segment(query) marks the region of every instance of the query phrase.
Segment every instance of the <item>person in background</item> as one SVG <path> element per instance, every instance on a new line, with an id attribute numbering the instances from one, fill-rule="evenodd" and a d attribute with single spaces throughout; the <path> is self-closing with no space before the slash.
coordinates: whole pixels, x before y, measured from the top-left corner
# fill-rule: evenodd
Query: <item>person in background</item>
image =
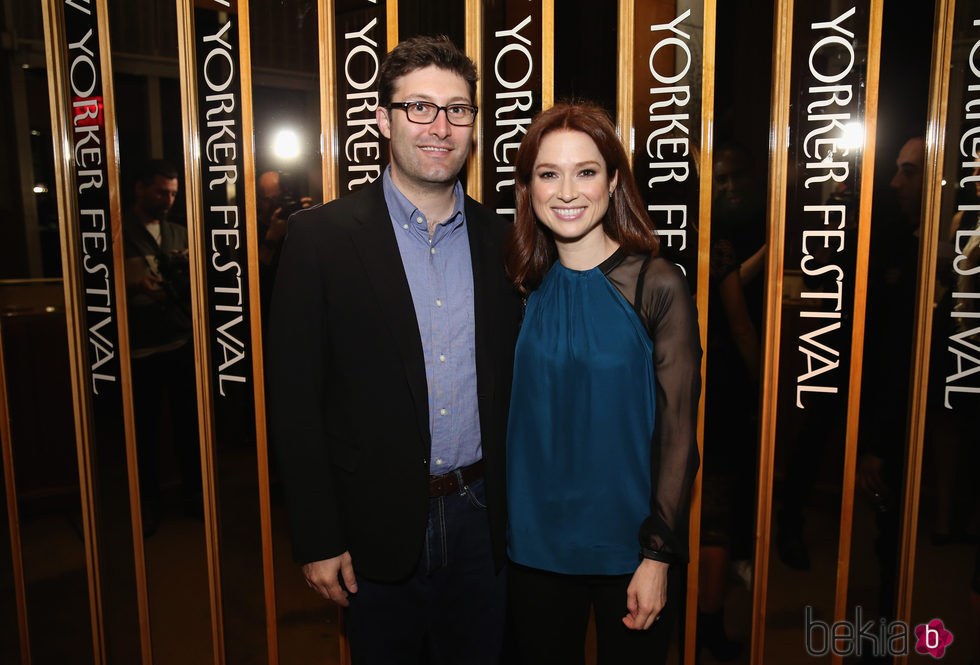
<path id="1" fill-rule="evenodd" d="M 261 312 L 263 327 L 268 320 L 268 312 L 280 256 L 281 246 L 287 230 L 287 220 L 292 213 L 312 206 L 311 197 L 298 197 L 292 186 L 292 179 L 288 174 L 277 171 L 265 171 L 259 175 L 256 188 L 257 212 L 257 227 Z"/>
<path id="2" fill-rule="evenodd" d="M 658 255 L 658 243 L 611 120 L 598 106 L 557 105 L 539 115 L 530 126 L 515 158 L 517 215 L 507 250 L 508 273 L 517 288 L 527 294 L 526 312 L 517 345 L 507 441 L 507 469 L 511 608 L 517 647 L 525 663 L 584 663 L 584 641 L 590 610 L 594 610 L 599 664 L 664 663 L 675 619 L 682 606 L 683 587 L 679 581 L 687 558 L 686 528 L 691 486 L 699 461 L 695 437 L 701 351 L 694 303 L 680 268 Z"/>
<path id="3" fill-rule="evenodd" d="M 140 169 L 135 186 L 135 202 L 123 215 L 123 230 L 129 335 L 131 349 L 134 410 L 144 535 L 152 535 L 158 527 L 162 509 L 160 468 L 161 424 L 165 406 L 169 406 L 174 451 L 180 474 L 181 496 L 184 514 L 202 518 L 200 454 L 195 386 L 187 228 L 168 220 L 179 186 L 177 168 L 163 160 L 151 160 Z"/>

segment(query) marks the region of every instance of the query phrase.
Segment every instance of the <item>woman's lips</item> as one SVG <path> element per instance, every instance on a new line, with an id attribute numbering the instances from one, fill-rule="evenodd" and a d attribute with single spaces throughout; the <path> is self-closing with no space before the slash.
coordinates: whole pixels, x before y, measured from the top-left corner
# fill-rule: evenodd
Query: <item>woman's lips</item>
<path id="1" fill-rule="evenodd" d="M 552 207 L 552 210 L 557 218 L 570 221 L 578 218 L 584 212 L 585 208 L 583 205 L 578 207 L 572 207 L 564 208 Z"/>

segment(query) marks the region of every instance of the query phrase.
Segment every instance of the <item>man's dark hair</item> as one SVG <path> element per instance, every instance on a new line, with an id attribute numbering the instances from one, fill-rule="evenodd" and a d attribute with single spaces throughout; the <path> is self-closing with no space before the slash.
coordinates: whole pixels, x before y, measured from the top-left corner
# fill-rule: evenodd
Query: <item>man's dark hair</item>
<path id="1" fill-rule="evenodd" d="M 379 104 L 386 108 L 392 101 L 391 97 L 397 79 L 416 70 L 433 65 L 461 76 L 468 84 L 471 102 L 475 101 L 476 85 L 478 77 L 475 63 L 454 45 L 449 37 L 443 36 L 416 36 L 400 42 L 385 58 L 380 67 L 379 94 Z"/>
<path id="2" fill-rule="evenodd" d="M 143 164 L 136 174 L 136 181 L 146 186 L 151 185 L 156 177 L 159 176 L 169 180 L 178 179 L 179 176 L 177 168 L 171 162 L 161 159 L 151 159 Z"/>

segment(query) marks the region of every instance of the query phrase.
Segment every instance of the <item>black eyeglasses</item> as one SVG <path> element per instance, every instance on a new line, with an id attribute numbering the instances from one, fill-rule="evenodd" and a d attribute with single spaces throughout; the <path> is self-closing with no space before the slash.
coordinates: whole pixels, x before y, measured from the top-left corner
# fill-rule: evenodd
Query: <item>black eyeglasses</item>
<path id="1" fill-rule="evenodd" d="M 410 101 L 406 102 L 394 102 L 389 105 L 389 109 L 400 108 L 405 110 L 408 121 L 419 124 L 432 124 L 440 111 L 445 111 L 446 117 L 450 124 L 456 126 L 473 126 L 478 109 L 476 106 L 464 104 L 451 104 L 443 107 L 430 102 L 420 101 Z"/>

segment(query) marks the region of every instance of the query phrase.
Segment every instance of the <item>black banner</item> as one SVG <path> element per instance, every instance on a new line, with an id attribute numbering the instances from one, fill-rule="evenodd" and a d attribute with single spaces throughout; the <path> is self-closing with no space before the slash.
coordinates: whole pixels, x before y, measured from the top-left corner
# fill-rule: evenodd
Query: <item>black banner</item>
<path id="1" fill-rule="evenodd" d="M 693 285 L 697 271 L 697 243 L 696 226 L 699 210 L 699 179 L 696 164 L 700 146 L 702 18 L 688 9 L 677 14 L 665 11 L 663 5 L 651 6 L 647 3 L 637 3 L 634 31 L 634 89 L 633 121 L 635 142 L 634 175 L 648 206 L 648 212 L 660 237 L 662 250 L 684 269 Z"/>
<path id="2" fill-rule="evenodd" d="M 212 382 L 216 425 L 238 421 L 242 414 L 251 412 L 253 402 L 252 387 L 250 336 L 251 309 L 248 294 L 248 273 L 244 178 L 238 14 L 234 12 L 234 0 L 221 3 L 228 11 L 215 11 L 199 8 L 195 9 L 198 116 L 200 136 L 200 166 L 203 207 L 202 244 L 199 250 L 205 257 Z"/>
<path id="3" fill-rule="evenodd" d="M 787 329 L 794 332 L 781 356 L 798 364 L 794 405 L 803 410 L 815 401 L 837 401 L 846 395 L 850 369 L 851 317 L 853 312 L 863 141 L 866 56 L 861 45 L 868 30 L 867 9 L 844 5 L 836 12 L 824 5 L 800 7 L 794 20 L 793 75 L 793 112 L 790 119 L 789 178 L 787 189 L 785 273 L 797 275 L 799 294 L 786 318 Z"/>
<path id="4" fill-rule="evenodd" d="M 942 301 L 938 312 L 949 315 L 947 320 L 939 322 L 932 335 L 941 337 L 938 346 L 945 347 L 944 357 L 934 358 L 944 374 L 944 408 L 973 413 L 977 397 L 969 397 L 980 393 L 980 115 L 976 111 L 980 101 L 980 20 L 974 14 L 975 10 L 969 3 L 958 7 L 954 22 L 955 43 L 971 46 L 964 71 L 960 90 L 950 90 L 947 127 L 960 127 L 960 138 L 956 145 L 955 170 L 947 179 L 959 183 L 955 214 L 952 219 L 952 249 L 946 253 L 941 234 L 937 262 L 937 292 L 946 290 L 950 296 Z"/>
<path id="5" fill-rule="evenodd" d="M 378 106 L 378 80 L 380 63 L 387 52 L 387 27 L 385 2 L 376 0 L 348 0 L 337 2 L 335 10 L 335 69 L 333 73 L 337 84 L 336 148 L 339 186 L 338 194 L 342 196 L 376 180 L 387 165 L 388 151 L 383 147 L 376 120 L 376 110 Z"/>
<path id="6" fill-rule="evenodd" d="M 121 395 L 119 386 L 118 325 L 107 171 L 106 137 L 98 24 L 93 5 L 79 0 L 68 0 L 64 10 L 68 81 L 70 105 L 72 157 L 70 161 L 78 207 L 78 227 L 82 283 L 84 290 L 84 313 L 88 344 L 89 386 L 94 404 L 107 403 L 117 406 Z"/>
<path id="7" fill-rule="evenodd" d="M 261 542 L 259 493 L 256 487 L 243 478 L 258 478 L 256 447 L 252 333 L 253 307 L 249 297 L 247 225 L 256 221 L 247 217 L 245 192 L 256 183 L 245 181 L 244 150 L 252 148 L 252 137 L 244 134 L 242 99 L 242 60 L 239 37 L 241 17 L 237 0 L 209 0 L 197 3 L 194 11 L 198 136 L 199 183 L 202 204 L 198 250 L 204 269 L 210 361 L 210 395 L 213 412 L 213 434 L 210 441 L 201 442 L 210 458 L 210 474 L 204 469 L 204 492 L 218 516 L 213 548 L 219 558 L 221 602 L 225 609 L 223 649 L 226 662 L 244 662 L 250 659 L 265 659 L 269 646 L 260 627 L 266 625 L 261 554 L 255 544 Z"/>
<path id="8" fill-rule="evenodd" d="M 515 215 L 513 166 L 518 148 L 534 116 L 542 109 L 542 1 L 495 0 L 483 3 L 483 60 L 479 64 L 482 88 L 480 115 L 483 124 L 482 202 L 509 220 Z"/>

